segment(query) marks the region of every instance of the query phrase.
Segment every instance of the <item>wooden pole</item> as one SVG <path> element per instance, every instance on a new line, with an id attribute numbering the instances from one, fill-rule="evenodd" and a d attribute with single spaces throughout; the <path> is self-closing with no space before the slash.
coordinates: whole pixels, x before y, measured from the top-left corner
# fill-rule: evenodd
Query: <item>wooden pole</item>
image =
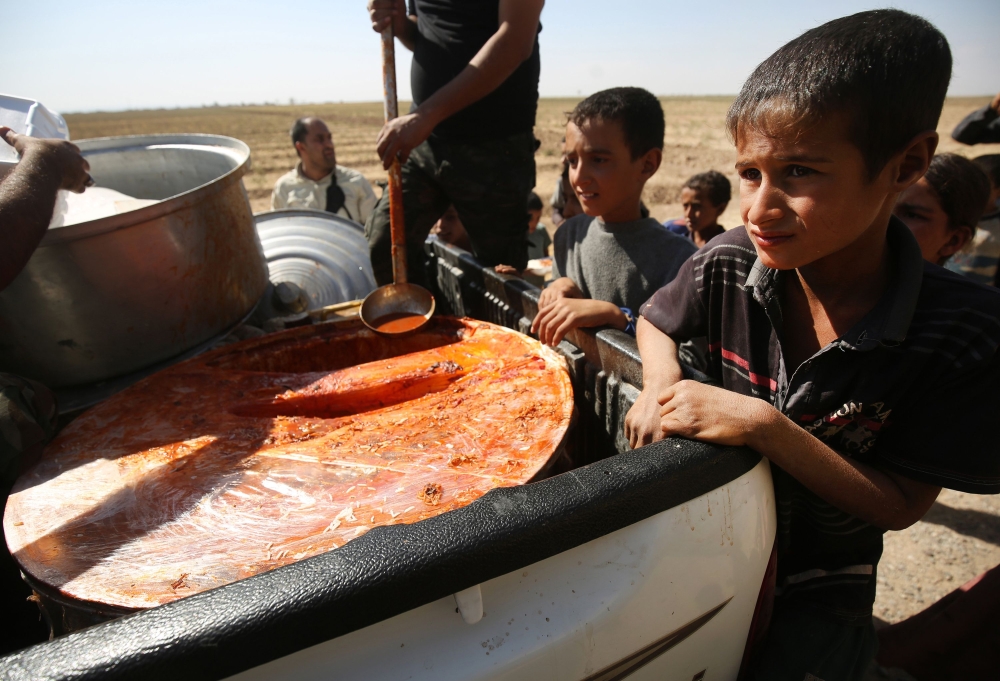
<path id="1" fill-rule="evenodd" d="M 394 283 L 399 284 L 407 283 L 406 239 L 403 206 L 401 173 L 399 160 L 394 158 L 388 172 L 388 185 L 390 208 L 391 254 Z M 398 117 L 398 109 L 394 49 L 394 38 L 391 24 L 381 32 L 385 120 L 387 122 Z"/>

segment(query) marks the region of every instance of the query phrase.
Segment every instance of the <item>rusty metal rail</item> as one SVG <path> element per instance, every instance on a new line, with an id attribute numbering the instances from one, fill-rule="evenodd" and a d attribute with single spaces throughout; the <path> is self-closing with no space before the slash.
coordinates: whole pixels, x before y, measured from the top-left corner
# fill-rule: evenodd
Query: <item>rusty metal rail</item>
<path id="1" fill-rule="evenodd" d="M 403 207 L 401 170 L 398 158 L 394 158 L 388 172 L 388 187 L 390 208 L 391 258 L 394 284 L 407 283 L 407 270 L 405 246 L 405 227 Z M 398 117 L 398 108 L 393 29 L 391 25 L 381 32 L 384 103 L 385 119 L 386 123 Z"/>
<path id="2" fill-rule="evenodd" d="M 624 419 L 642 388 L 642 367 L 635 338 L 615 329 L 600 330 L 573 329 L 556 349 L 566 359 L 573 385 L 579 417 L 568 437 L 567 448 L 574 466 L 585 465 L 612 455 L 628 452 L 631 448 L 623 433 Z M 531 322 L 536 314 L 540 289 L 520 278 L 499 274 L 479 263 L 471 254 L 432 237 L 424 244 L 428 257 L 426 279 L 435 284 L 435 295 L 445 313 L 482 319 L 529 334 Z M 685 378 L 706 381 L 707 376 L 682 363 Z"/>

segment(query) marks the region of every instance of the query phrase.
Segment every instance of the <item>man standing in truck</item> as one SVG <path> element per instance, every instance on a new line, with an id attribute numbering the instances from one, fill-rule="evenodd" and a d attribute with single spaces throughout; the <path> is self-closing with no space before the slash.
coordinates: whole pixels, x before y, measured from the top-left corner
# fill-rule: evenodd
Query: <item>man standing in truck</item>
<path id="1" fill-rule="evenodd" d="M 527 265 L 527 217 L 523 199 L 535 185 L 534 152 L 537 146 L 533 133 L 538 96 L 540 15 L 544 0 L 409 0 L 409 8 L 403 0 L 368 0 L 373 29 L 378 33 L 391 25 L 396 38 L 413 53 L 411 76 L 413 106 L 410 112 L 387 123 L 378 136 L 378 152 L 386 169 L 396 157 L 401 161 L 409 279 L 422 284 L 423 242 L 432 226 L 452 204 L 469 234 L 475 255 L 486 265 L 505 263 L 521 270 Z M 366 227 L 375 279 L 381 285 L 392 281 L 388 195 L 382 197 Z"/>

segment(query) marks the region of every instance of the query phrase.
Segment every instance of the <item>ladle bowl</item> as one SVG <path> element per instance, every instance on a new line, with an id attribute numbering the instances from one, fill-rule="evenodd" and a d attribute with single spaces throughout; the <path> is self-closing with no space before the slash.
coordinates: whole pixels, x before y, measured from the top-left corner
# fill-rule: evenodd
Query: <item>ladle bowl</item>
<path id="1" fill-rule="evenodd" d="M 406 260 L 406 243 L 400 162 L 396 157 L 388 168 L 388 193 L 390 212 L 391 253 L 392 261 L 393 283 L 381 287 L 368 294 L 362 303 L 360 314 L 362 322 L 375 332 L 388 335 L 401 335 L 415 331 L 425 325 L 433 314 L 436 305 L 433 295 L 421 286 L 407 283 Z M 398 116 L 398 103 L 396 93 L 396 86 L 393 31 L 390 24 L 381 33 L 384 98 L 386 123 Z"/>
<path id="2" fill-rule="evenodd" d="M 378 288 L 365 297 L 361 305 L 360 316 L 364 324 L 378 333 L 389 335 L 398 335 L 413 332 L 425 325 L 430 319 L 434 312 L 436 304 L 433 295 L 426 289 L 418 285 L 407 283 L 393 283 Z"/>

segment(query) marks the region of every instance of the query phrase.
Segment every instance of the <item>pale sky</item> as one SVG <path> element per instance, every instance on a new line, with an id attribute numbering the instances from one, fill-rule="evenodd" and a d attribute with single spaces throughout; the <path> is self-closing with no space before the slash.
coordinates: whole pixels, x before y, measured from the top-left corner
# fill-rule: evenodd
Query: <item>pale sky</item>
<path id="1" fill-rule="evenodd" d="M 176 0 L 171 2 L 31 0 L 6 13 L 5 36 L 0 45 L 0 92 L 36 99 L 61 112 L 273 102 L 380 101 L 381 97 L 379 40 L 369 25 L 364 0 L 304 0 L 278 3 L 271 0 Z M 637 85 L 660 95 L 735 94 L 752 68 L 780 45 L 809 28 L 836 17 L 871 8 L 893 6 L 922 15 L 938 26 L 949 39 L 955 59 L 951 95 L 987 95 L 1000 91 L 1000 11 L 998 0 L 913 0 L 885 4 L 853 0 L 748 2 L 744 0 L 669 2 L 650 0 L 548 0 L 542 15 L 540 92 L 543 97 L 584 95 L 616 85 Z M 401 99 L 409 98 L 409 53 L 400 46 L 396 47 Z"/>

